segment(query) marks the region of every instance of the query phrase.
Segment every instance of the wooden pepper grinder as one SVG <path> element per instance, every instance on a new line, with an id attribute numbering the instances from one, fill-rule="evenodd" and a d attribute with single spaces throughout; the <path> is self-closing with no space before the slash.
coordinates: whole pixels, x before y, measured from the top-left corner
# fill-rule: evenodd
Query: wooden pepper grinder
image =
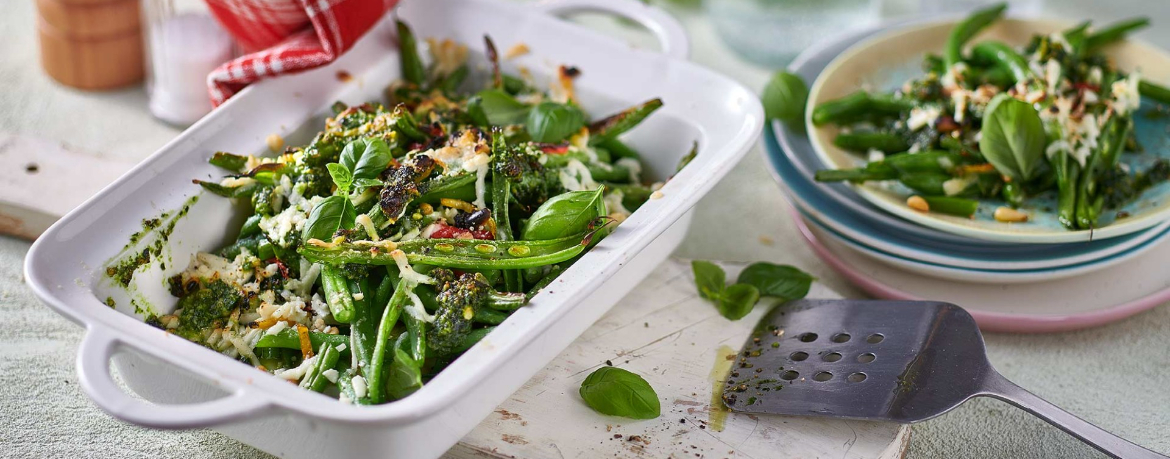
<path id="1" fill-rule="evenodd" d="M 112 89 L 140 82 L 144 76 L 144 59 L 139 0 L 36 0 L 39 16 L 38 27 L 41 45 L 42 65 L 48 75 L 62 84 L 80 89 L 93 90 Z"/>

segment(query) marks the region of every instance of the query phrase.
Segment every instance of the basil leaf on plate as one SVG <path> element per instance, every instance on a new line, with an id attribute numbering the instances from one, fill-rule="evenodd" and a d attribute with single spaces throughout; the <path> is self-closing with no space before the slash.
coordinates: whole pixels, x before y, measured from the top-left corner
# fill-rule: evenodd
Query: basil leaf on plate
<path id="1" fill-rule="evenodd" d="M 661 412 L 660 402 L 654 389 L 639 375 L 617 367 L 603 366 L 592 373 L 582 382 L 579 393 L 589 407 L 602 414 L 638 419 L 650 419 L 657 418 Z"/>
<path id="2" fill-rule="evenodd" d="M 326 166 L 329 173 L 337 188 L 337 194 L 346 195 L 354 180 L 354 178 L 350 170 L 344 165 L 337 163 L 328 163 Z"/>
<path id="3" fill-rule="evenodd" d="M 722 316 L 730 320 L 738 320 L 745 316 L 753 310 L 760 297 L 760 291 L 755 287 L 749 284 L 736 283 L 725 288 L 716 301 L 716 307 Z"/>
<path id="4" fill-rule="evenodd" d="M 313 208 L 302 230 L 302 239 L 306 241 L 313 239 L 328 241 L 332 239 L 334 233 L 339 229 L 350 229 L 354 227 L 356 218 L 356 210 L 348 197 L 340 195 L 334 195 L 326 198 Z"/>
<path id="5" fill-rule="evenodd" d="M 708 261 L 698 260 L 692 260 L 692 268 L 697 288 L 701 297 L 707 300 L 716 301 L 726 287 L 726 275 L 723 269 L 717 265 Z"/>
<path id="6" fill-rule="evenodd" d="M 606 215 L 603 197 L 604 188 L 600 187 L 594 191 L 577 191 L 560 194 L 540 205 L 527 221 L 521 234 L 521 240 L 545 240 L 556 239 L 588 231 L 590 225 L 600 217 Z"/>
<path id="7" fill-rule="evenodd" d="M 343 150 L 340 159 L 340 163 L 349 169 L 355 179 L 366 178 L 373 179 L 378 177 L 389 165 L 393 157 L 386 143 L 381 138 L 362 138 L 349 142 Z"/>
<path id="8" fill-rule="evenodd" d="M 523 123 L 528 115 L 530 107 L 520 102 L 510 95 L 499 89 L 486 89 L 476 94 L 480 99 L 479 104 L 490 125 L 504 126 Z"/>
<path id="9" fill-rule="evenodd" d="M 999 94 L 988 104 L 983 120 L 981 137 L 979 143 L 980 149 L 985 158 L 1001 173 L 1018 182 L 1026 182 L 1034 177 L 1041 167 L 1047 140 L 1041 119 L 1032 104 L 1016 99 L 1006 94 Z"/>
<path id="10" fill-rule="evenodd" d="M 788 265 L 780 265 L 763 262 L 757 262 L 746 267 L 739 275 L 737 280 L 738 284 L 748 284 L 757 288 L 760 296 L 776 297 L 786 301 L 801 299 L 806 296 L 815 277 L 795 267 Z"/>
<path id="11" fill-rule="evenodd" d="M 534 141 L 544 143 L 555 143 L 564 140 L 584 127 L 586 122 L 585 115 L 578 109 L 568 105 L 551 102 L 542 102 L 532 108 L 528 115 L 526 127 L 530 135 Z"/>
<path id="12" fill-rule="evenodd" d="M 764 88 L 762 99 L 767 119 L 777 119 L 793 127 L 800 125 L 803 121 L 808 92 L 808 88 L 800 77 L 791 73 L 780 71 L 775 74 Z"/>

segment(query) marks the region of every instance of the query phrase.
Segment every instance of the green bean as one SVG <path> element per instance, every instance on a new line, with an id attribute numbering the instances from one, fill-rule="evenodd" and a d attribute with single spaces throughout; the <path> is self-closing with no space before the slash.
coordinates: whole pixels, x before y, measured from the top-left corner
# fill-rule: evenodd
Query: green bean
<path id="1" fill-rule="evenodd" d="M 640 154 L 635 150 L 624 143 L 620 140 L 615 138 L 610 138 L 597 143 L 597 145 L 609 151 L 613 157 L 620 159 L 621 158 L 632 158 L 640 161 L 641 159 Z"/>
<path id="2" fill-rule="evenodd" d="M 952 178 L 950 175 L 938 173 L 920 173 L 918 174 L 904 175 L 898 179 L 902 184 L 914 190 L 927 195 L 933 195 L 942 196 L 946 195 L 944 183 Z"/>
<path id="3" fill-rule="evenodd" d="M 491 149 L 493 165 L 491 173 L 492 177 L 491 189 L 492 195 L 492 217 L 495 221 L 496 227 L 495 240 L 505 242 L 513 240 L 512 229 L 512 224 L 509 213 L 511 192 L 510 187 L 511 182 L 501 171 L 504 162 L 508 160 L 509 151 L 505 142 L 503 130 L 499 128 L 494 128 L 492 134 L 493 143 Z M 506 291 L 521 291 L 523 282 L 518 271 L 514 270 L 505 270 L 503 273 Z"/>
<path id="4" fill-rule="evenodd" d="M 1123 39 L 1129 33 L 1135 30 L 1143 28 L 1150 24 L 1149 18 L 1141 17 L 1120 22 L 1109 26 L 1093 33 L 1089 34 L 1085 40 L 1085 50 L 1089 51 Z"/>
<path id="5" fill-rule="evenodd" d="M 200 185 L 203 189 L 220 196 L 228 198 L 241 198 L 251 196 L 260 186 L 256 183 L 251 183 L 234 187 L 227 187 L 215 182 L 204 181 L 195 179 L 193 183 Z"/>
<path id="6" fill-rule="evenodd" d="M 509 314 L 494 309 L 486 308 L 477 308 L 473 317 L 473 322 L 482 324 L 493 325 L 498 325 L 508 318 Z"/>
<path id="7" fill-rule="evenodd" d="M 825 170 L 817 171 L 814 178 L 820 182 L 847 181 L 893 180 L 902 177 L 923 174 L 945 175 L 950 173 L 953 168 L 958 165 L 962 156 L 956 152 L 933 150 L 917 153 L 892 155 L 881 161 L 874 161 L 861 168 L 851 169 Z"/>
<path id="8" fill-rule="evenodd" d="M 209 163 L 216 166 L 234 173 L 243 173 L 248 161 L 248 157 L 220 151 L 213 154 L 213 156 L 209 159 Z"/>
<path id="9" fill-rule="evenodd" d="M 1026 194 L 1022 186 L 1017 182 L 1011 181 L 1005 183 L 1001 190 L 1001 195 L 1011 208 L 1017 208 L 1023 204 Z"/>
<path id="10" fill-rule="evenodd" d="M 978 209 L 979 201 L 965 198 L 938 196 L 921 196 L 927 203 L 931 212 L 936 212 L 951 215 L 966 217 L 971 217 Z"/>
<path id="11" fill-rule="evenodd" d="M 421 141 L 425 140 L 429 137 L 419 129 L 418 123 L 410 112 L 400 105 L 396 107 L 393 112 L 394 126 L 398 132 L 401 132 L 408 140 Z"/>
<path id="12" fill-rule="evenodd" d="M 973 13 L 953 28 L 945 44 L 944 59 L 944 72 L 948 71 L 956 64 L 962 61 L 962 49 L 968 41 L 993 22 L 1002 16 L 1007 7 L 1007 3 L 999 3 Z"/>
<path id="13" fill-rule="evenodd" d="M 300 387 L 319 392 L 323 391 L 329 382 L 323 373 L 327 370 L 332 369 L 337 363 L 341 354 L 336 347 L 327 343 L 324 343 L 318 348 L 317 359 L 315 363 L 301 380 Z"/>
<path id="14" fill-rule="evenodd" d="M 338 381 L 337 383 L 340 393 L 345 395 L 353 404 L 360 405 L 369 405 L 370 401 L 368 397 L 358 397 L 352 383 L 352 379 L 356 374 L 353 369 L 348 368 L 343 371 L 339 371 Z"/>
<path id="15" fill-rule="evenodd" d="M 455 349 L 455 354 L 460 354 L 468 350 L 491 333 L 497 327 L 493 326 L 483 328 L 475 329 L 468 333 L 461 344 Z"/>
<path id="16" fill-rule="evenodd" d="M 858 133 L 838 134 L 833 141 L 834 145 L 847 150 L 865 152 L 874 149 L 887 153 L 893 153 L 906 151 L 910 146 L 906 140 L 900 136 L 891 133 L 877 132 L 856 132 Z"/>
<path id="17" fill-rule="evenodd" d="M 389 288 L 384 288 L 385 285 L 392 285 L 392 276 L 386 274 L 377 289 L 371 293 L 368 278 L 356 283 L 350 282 L 351 287 L 356 287 L 358 292 L 362 293 L 362 300 L 354 300 L 355 310 L 355 318 L 350 328 L 352 352 L 356 353 L 359 370 L 371 368 L 373 360 L 374 351 L 376 347 L 377 329 L 380 318 L 380 313 L 385 309 L 391 293 Z"/>
<path id="18" fill-rule="evenodd" d="M 528 85 L 523 79 L 510 75 L 502 74 L 503 86 L 505 91 L 512 95 L 516 95 L 530 88 Z"/>
<path id="19" fill-rule="evenodd" d="M 398 36 L 399 48 L 403 77 L 408 81 L 420 87 L 424 85 L 426 81 L 426 72 L 419 55 L 418 48 L 414 34 L 406 24 L 400 20 L 396 20 L 396 24 Z"/>
<path id="20" fill-rule="evenodd" d="M 409 300 L 407 279 L 400 279 L 378 325 L 374 349 L 370 365 L 363 369 L 363 373 L 367 382 L 368 392 L 371 403 L 376 404 L 384 403 L 386 399 L 384 378 L 386 374 L 384 370 L 387 357 L 387 348 L 390 344 L 390 337 L 393 329 L 398 320 L 403 308 Z"/>
<path id="21" fill-rule="evenodd" d="M 841 98 L 823 103 L 815 108 L 812 115 L 813 123 L 818 126 L 829 123 L 840 123 L 873 113 L 886 115 L 899 113 L 910 110 L 914 106 L 914 102 L 909 99 L 895 97 L 887 95 L 872 96 L 864 91 L 858 91 Z"/>
<path id="22" fill-rule="evenodd" d="M 342 323 L 350 323 L 354 317 L 354 308 L 353 299 L 345 278 L 339 267 L 329 264 L 324 264 L 321 273 L 322 288 L 329 308 L 335 320 Z"/>
<path id="23" fill-rule="evenodd" d="M 1163 104 L 1170 104 L 1170 89 L 1142 78 L 1139 82 L 1139 92 L 1141 96 L 1149 98 Z"/>
<path id="24" fill-rule="evenodd" d="M 441 267 L 464 269 L 520 269 L 557 263 L 570 259 L 582 252 L 591 240 L 591 232 L 587 232 L 563 238 L 535 241 L 510 241 L 506 242 L 462 239 L 418 239 L 397 244 L 397 248 L 405 253 L 409 262 Z M 373 265 L 391 265 L 396 264 L 386 243 L 365 241 L 355 241 L 328 245 L 309 243 L 300 248 L 300 253 L 311 261 L 326 264 L 355 263 Z"/>
<path id="25" fill-rule="evenodd" d="M 594 122 L 587 126 L 590 134 L 589 144 L 598 144 L 615 138 L 623 133 L 628 131 L 640 123 L 653 112 L 662 107 L 663 103 L 661 99 L 655 98 L 639 105 Z"/>
<path id="26" fill-rule="evenodd" d="M 262 216 L 258 214 L 254 214 L 246 219 L 241 228 L 238 238 L 243 238 L 249 236 L 262 234 L 259 225 Z"/>
<path id="27" fill-rule="evenodd" d="M 275 333 L 266 334 L 259 339 L 255 345 L 256 348 L 268 348 L 301 349 L 299 334 L 295 328 L 287 328 Z M 317 348 L 324 344 L 335 346 L 348 343 L 350 339 L 345 335 L 337 335 L 318 332 L 309 332 L 310 342 L 312 348 Z"/>
<path id="28" fill-rule="evenodd" d="M 986 41 L 975 45 L 972 49 L 973 54 L 981 58 L 994 63 L 1009 71 L 1014 82 L 1033 80 L 1033 74 L 1029 67 L 1026 59 L 1009 46 L 1001 42 L 995 41 Z"/>

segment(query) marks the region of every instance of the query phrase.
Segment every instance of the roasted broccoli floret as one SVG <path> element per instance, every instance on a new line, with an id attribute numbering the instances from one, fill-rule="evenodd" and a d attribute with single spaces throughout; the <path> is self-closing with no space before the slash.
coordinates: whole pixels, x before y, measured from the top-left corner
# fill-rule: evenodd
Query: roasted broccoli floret
<path id="1" fill-rule="evenodd" d="M 427 333 L 427 342 L 431 349 L 442 355 L 451 355 L 458 349 L 472 328 L 473 320 L 478 309 L 485 301 L 492 289 L 482 274 L 476 273 L 464 273 L 456 278 L 450 273 L 431 273 L 441 279 L 453 279 L 443 283 L 436 298 L 439 308 L 435 315 L 435 319 Z"/>
<path id="2" fill-rule="evenodd" d="M 517 204 L 528 211 L 532 211 L 551 197 L 564 192 L 557 171 L 544 167 L 540 162 L 540 158 L 544 153 L 537 150 L 531 150 L 510 146 L 505 149 L 505 156 L 495 163 L 497 170 L 511 182 L 510 187 L 511 193 Z"/>

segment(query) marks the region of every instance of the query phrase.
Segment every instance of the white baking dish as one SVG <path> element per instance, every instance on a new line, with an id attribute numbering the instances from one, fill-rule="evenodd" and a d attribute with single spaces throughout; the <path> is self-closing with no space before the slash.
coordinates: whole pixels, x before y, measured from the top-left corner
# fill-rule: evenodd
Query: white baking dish
<path id="1" fill-rule="evenodd" d="M 104 278 L 102 267 L 141 226 L 141 220 L 178 207 L 200 191 L 189 180 L 222 174 L 205 161 L 213 151 L 259 152 L 272 132 L 288 135 L 302 127 L 316 131 L 333 100 L 355 103 L 381 98 L 381 89 L 399 74 L 391 19 L 384 20 L 340 60 L 326 68 L 269 81 L 248 88 L 50 228 L 31 248 L 24 266 L 30 286 L 52 309 L 88 328 L 77 358 L 81 385 L 97 405 L 119 419 L 154 428 L 210 427 L 271 453 L 288 457 L 438 457 L 627 293 L 679 244 L 690 221 L 689 208 L 737 163 L 757 137 L 762 125 L 762 110 L 755 94 L 729 79 L 685 61 L 687 45 L 680 26 L 663 13 L 630 0 L 573 0 L 528 6 L 484 0 L 405 0 L 397 13 L 422 37 L 451 37 L 482 54 L 482 36 L 489 33 L 503 49 L 524 41 L 533 52 L 515 61 L 540 77 L 562 62 L 582 69 L 576 87 L 586 110 L 599 116 L 659 96 L 666 106 L 627 137 L 643 154 L 653 177 L 664 180 L 695 139 L 701 144 L 696 160 L 661 189 L 663 197 L 648 202 L 541 294 L 420 390 L 406 399 L 377 407 L 351 406 L 309 391 L 147 325 L 135 316 L 127 294 Z M 161 281 L 184 267 L 191 254 L 220 246 L 229 235 L 222 232 L 233 218 L 229 201 L 208 195 L 194 204 L 169 237 L 163 259 L 135 277 L 137 290 L 163 314 L 174 306 Z M 549 15 L 583 9 L 608 10 L 642 22 L 663 41 L 665 54 L 638 49 Z M 111 379 L 111 358 L 127 385 L 150 404 L 126 393 Z M 346 83 L 337 77 L 341 69 L 355 77 Z M 118 309 L 107 307 L 105 298 L 114 297 Z"/>

